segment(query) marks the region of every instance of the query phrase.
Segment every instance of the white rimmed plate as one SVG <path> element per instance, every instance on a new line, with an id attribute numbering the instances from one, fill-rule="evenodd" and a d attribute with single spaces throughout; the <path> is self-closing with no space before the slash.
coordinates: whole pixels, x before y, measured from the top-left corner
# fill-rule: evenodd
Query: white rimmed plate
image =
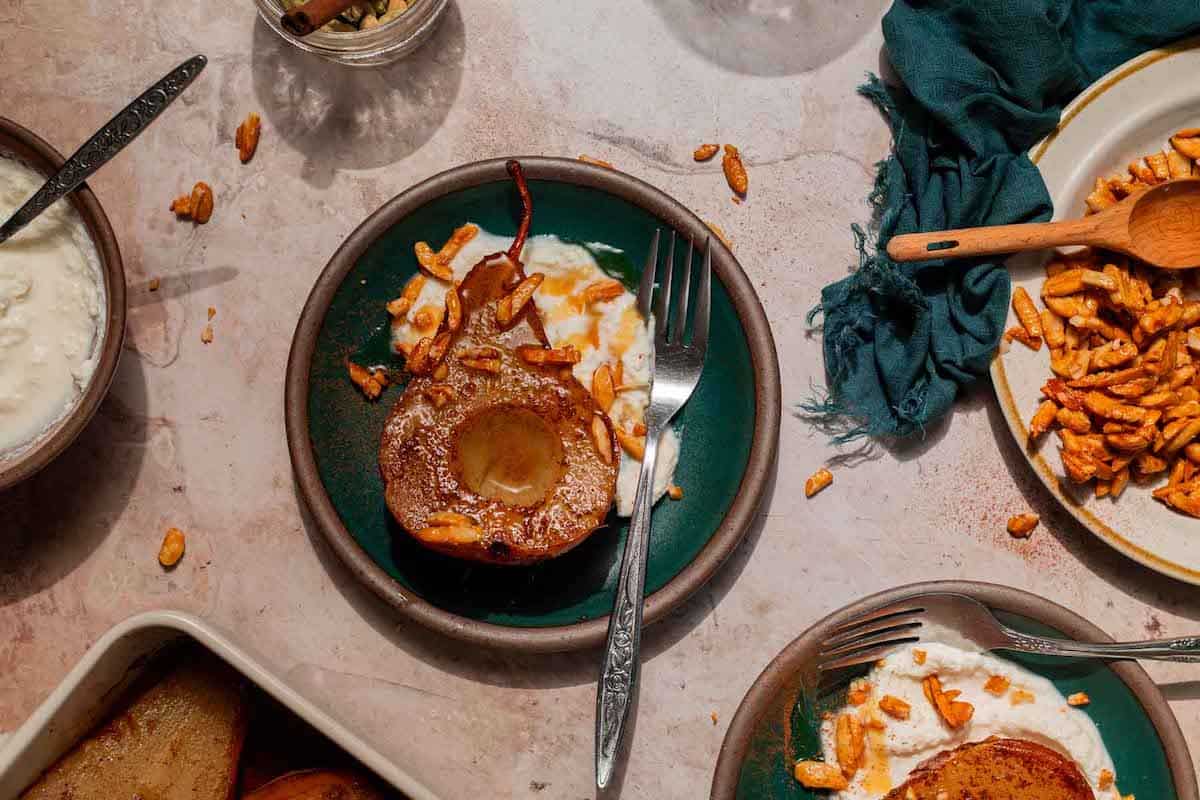
<path id="1" fill-rule="evenodd" d="M 1200 39 L 1192 39 L 1167 48 L 1151 51 L 1107 74 L 1084 92 L 1065 110 L 1058 129 L 1030 152 L 1045 180 L 1055 207 L 1055 220 L 1082 216 L 1085 200 L 1096 177 L 1124 173 L 1130 161 L 1165 147 L 1170 136 L 1181 128 L 1200 125 Z M 1034 447 L 1028 448 L 1028 422 L 1041 399 L 1039 389 L 1050 375 L 1048 350 L 1032 351 L 1016 343 L 996 356 L 991 371 L 998 399 L 1011 431 L 1039 477 L 1064 508 L 1100 539 L 1136 560 L 1160 572 L 1194 584 L 1200 584 L 1200 520 L 1178 514 L 1152 498 L 1149 487 L 1131 483 L 1119 499 L 1095 498 L 1089 487 L 1086 491 L 1065 479 L 1054 435 L 1046 436 Z M 1045 277 L 1042 266 L 1049 254 L 1013 258 L 1009 265 L 1014 288 L 1023 287 L 1036 299 Z M 1008 326 L 1018 324 L 1010 308 Z"/>

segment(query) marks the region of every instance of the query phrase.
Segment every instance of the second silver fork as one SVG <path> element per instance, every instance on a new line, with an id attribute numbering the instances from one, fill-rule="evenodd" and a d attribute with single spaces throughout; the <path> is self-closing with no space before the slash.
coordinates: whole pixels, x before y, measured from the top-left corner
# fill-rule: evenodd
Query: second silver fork
<path id="1" fill-rule="evenodd" d="M 703 369 L 708 336 L 711 287 L 711 240 L 706 240 L 690 327 L 688 321 L 693 245 L 688 239 L 686 256 L 677 276 L 674 262 L 675 234 L 672 230 L 662 280 L 654 310 L 654 336 L 650 368 L 651 381 L 650 402 L 645 415 L 646 434 L 644 454 L 620 570 L 597 696 L 595 747 L 597 788 L 606 789 L 615 771 L 624 730 L 636 694 L 640 667 L 640 647 L 645 581 L 658 444 L 663 431 L 692 394 Z M 656 231 L 641 278 L 637 306 L 644 319 L 649 320 L 661 232 Z M 672 305 L 673 283 L 678 284 L 678 297 Z M 676 310 L 673 324 L 669 316 L 673 304 Z"/>

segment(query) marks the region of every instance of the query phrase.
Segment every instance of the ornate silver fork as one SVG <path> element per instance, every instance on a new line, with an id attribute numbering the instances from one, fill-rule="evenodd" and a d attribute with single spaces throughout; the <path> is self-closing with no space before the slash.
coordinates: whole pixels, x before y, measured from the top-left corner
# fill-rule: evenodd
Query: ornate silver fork
<path id="1" fill-rule="evenodd" d="M 638 685 L 645 575 L 654 491 L 654 479 L 659 438 L 672 418 L 691 396 L 703 370 L 708 336 L 711 286 L 711 240 L 706 240 L 690 329 L 687 325 L 693 244 L 689 239 L 682 269 L 675 268 L 675 234 L 672 230 L 658 296 L 654 306 L 655 332 L 652 351 L 650 403 L 645 416 L 646 434 L 644 454 L 610 622 L 597 697 L 595 744 L 596 784 L 601 790 L 607 787 L 614 772 L 625 727 Z M 651 300 L 656 276 L 660 233 L 656 230 L 640 282 L 637 307 L 645 319 L 650 320 Z M 673 282 L 678 285 L 674 322 L 670 321 Z"/>
<path id="2" fill-rule="evenodd" d="M 916 596 L 869 611 L 842 624 L 833 630 L 823 644 L 817 658 L 819 671 L 829 671 L 874 661 L 900 646 L 923 640 L 959 639 L 985 650 L 1009 650 L 1055 656 L 1115 659 L 1146 659 L 1200 663 L 1200 638 L 1192 637 L 1119 643 L 1089 643 L 1024 634 L 1002 625 L 987 607 L 967 595 L 948 593 L 937 593 Z"/>

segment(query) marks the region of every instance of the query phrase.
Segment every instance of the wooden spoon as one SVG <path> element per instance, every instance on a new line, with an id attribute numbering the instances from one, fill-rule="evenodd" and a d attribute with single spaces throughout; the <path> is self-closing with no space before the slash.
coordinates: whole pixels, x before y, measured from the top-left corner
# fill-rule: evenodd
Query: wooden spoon
<path id="1" fill-rule="evenodd" d="M 1170 181 L 1139 192 L 1103 211 L 1080 219 L 1049 223 L 1021 224 L 963 229 L 895 236 L 888 242 L 887 251 L 892 260 L 904 262 L 1028 251 L 1068 245 L 1088 245 L 1126 254 L 1151 265 L 1167 269 L 1186 269 L 1200 266 L 1200 178 L 1187 178 Z"/>

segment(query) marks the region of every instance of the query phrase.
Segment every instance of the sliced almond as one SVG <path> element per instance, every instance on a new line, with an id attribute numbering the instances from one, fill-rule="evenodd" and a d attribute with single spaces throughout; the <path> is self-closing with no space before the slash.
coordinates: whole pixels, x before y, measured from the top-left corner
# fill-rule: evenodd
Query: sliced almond
<path id="1" fill-rule="evenodd" d="M 613 463 L 613 454 L 611 438 L 608 426 L 600 415 L 594 415 L 591 424 L 591 432 L 593 443 L 603 462 L 610 465 Z"/>
<path id="2" fill-rule="evenodd" d="M 445 297 L 447 329 L 452 332 L 457 331 L 461 325 L 462 317 L 462 311 L 461 300 L 456 287 L 452 286 L 448 289 Z"/>
<path id="3" fill-rule="evenodd" d="M 625 431 L 619 426 L 614 426 L 614 430 L 619 443 L 624 451 L 637 461 L 643 460 L 645 453 L 645 442 L 644 437 L 637 437 Z"/>
<path id="4" fill-rule="evenodd" d="M 621 282 L 615 279 L 607 279 L 592 283 L 583 290 L 584 301 L 588 304 L 619 298 L 626 290 Z"/>
<path id="5" fill-rule="evenodd" d="M 615 393 L 611 369 L 608 364 L 602 364 L 593 372 L 591 391 L 594 399 L 601 410 L 607 414 L 615 401 Z"/>
<path id="6" fill-rule="evenodd" d="M 544 279 L 544 273 L 533 273 L 524 278 L 513 290 L 509 295 L 501 299 L 497 306 L 496 317 L 499 324 L 506 327 L 520 314 Z"/>
<path id="7" fill-rule="evenodd" d="M 523 345 L 517 348 L 518 357 L 530 364 L 545 365 L 572 365 L 578 363 L 581 359 L 581 354 L 572 344 L 559 348 L 545 348 L 533 345 Z"/>

